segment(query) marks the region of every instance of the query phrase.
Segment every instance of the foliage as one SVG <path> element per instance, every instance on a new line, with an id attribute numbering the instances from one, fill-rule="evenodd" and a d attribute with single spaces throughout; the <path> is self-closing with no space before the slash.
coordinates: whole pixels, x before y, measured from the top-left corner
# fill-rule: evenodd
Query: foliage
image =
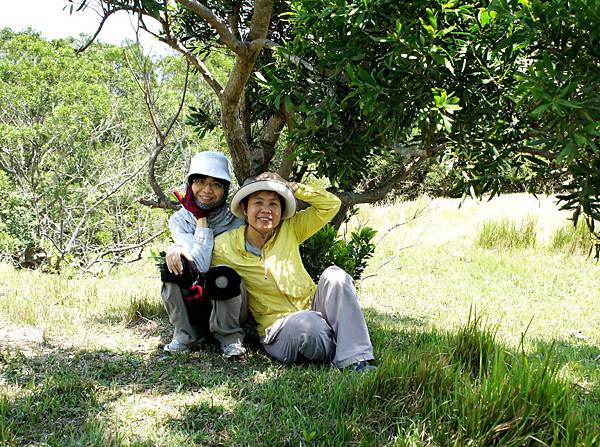
<path id="1" fill-rule="evenodd" d="M 493 44 L 504 29 L 483 26 L 479 21 L 480 5 L 475 2 L 405 2 L 401 4 L 384 0 L 374 0 L 358 4 L 317 0 L 292 2 L 293 38 L 282 54 L 283 67 L 267 77 L 271 85 L 271 94 L 277 98 L 284 93 L 301 116 L 294 134 L 298 145 L 298 154 L 304 162 L 314 164 L 319 175 L 328 175 L 334 184 L 347 189 L 353 184 L 371 179 L 380 168 L 376 163 L 382 156 L 388 165 L 403 165 L 415 155 L 427 155 L 454 148 L 470 148 L 474 152 L 490 152 L 499 138 L 491 130 L 501 125 L 500 111 L 512 109 L 504 104 L 511 101 L 491 78 L 510 69 L 516 56 L 508 53 L 502 61 Z M 295 64 L 290 55 L 301 58 L 305 63 Z M 509 181 L 497 175 L 498 186 Z"/>
<path id="2" fill-rule="evenodd" d="M 2 175 L 2 193 L 8 199 L 2 213 L 12 217 L 3 220 L 2 252 L 6 255 L 16 251 L 29 242 L 46 250 L 52 268 L 59 270 L 68 264 L 85 268 L 107 261 L 111 264 L 121 262 L 133 251 L 143 249 L 145 242 L 165 229 L 165 214 L 139 205 L 138 199 L 150 191 L 143 174 L 148 154 L 154 146 L 156 136 L 148 130 L 148 115 L 140 85 L 147 84 L 153 87 L 151 102 L 159 110 L 153 118 L 160 122 L 179 106 L 186 66 L 178 58 L 168 57 L 157 60 L 146 59 L 137 48 L 97 45 L 78 55 L 74 51 L 76 42 L 72 40 L 46 41 L 33 32 L 14 33 L 7 29 L 0 31 L 0 171 Z M 156 173 L 170 189 L 178 185 L 184 165 L 181 161 L 189 159 L 199 142 L 192 132 L 177 124 L 174 129 L 176 143 L 155 162 Z M 193 82 L 189 86 L 188 104 L 201 103 L 204 88 Z"/>
<path id="3" fill-rule="evenodd" d="M 413 178 L 423 181 L 431 158 L 449 168 L 450 195 L 493 195 L 517 188 L 537 192 L 548 185 L 562 185 L 560 197 L 566 208 L 574 212 L 574 221 L 584 215 L 591 229 L 598 218 L 599 164 L 597 151 L 600 77 L 597 50 L 600 6 L 593 0 L 530 0 L 413 1 L 371 0 L 344 2 L 330 0 L 169 2 L 153 0 L 97 0 L 107 15 L 118 8 L 160 19 L 162 39 L 185 55 L 211 87 L 216 99 L 210 106 L 194 110 L 190 119 L 202 135 L 214 128 L 219 117 L 238 181 L 259 170 L 275 168 L 299 181 L 306 173 L 328 178 L 342 200 L 342 215 L 356 203 L 380 201 L 394 189 L 409 189 L 415 185 L 406 180 L 420 167 L 422 175 Z M 204 62 L 215 51 L 223 51 L 235 59 L 224 80 L 216 80 Z"/>
<path id="4" fill-rule="evenodd" d="M 34 216 L 30 206 L 23 199 L 19 194 L 14 184 L 5 172 L 0 171 L 0 194 L 3 198 L 3 205 L 0 209 L 0 257 L 4 256 L 8 253 L 17 253 L 33 243 L 34 235 Z"/>
<path id="5" fill-rule="evenodd" d="M 288 44 L 280 51 L 279 64 L 264 68 L 266 96 L 299 114 L 293 137 L 297 144 L 297 156 L 322 176 L 328 176 L 334 185 L 350 190 L 375 184 L 382 170 L 384 178 L 416 155 L 422 158 L 437 157 L 451 170 L 452 194 L 492 195 L 511 190 L 516 183 L 527 191 L 539 192 L 547 184 L 561 184 L 563 207 L 573 211 L 575 220 L 584 214 L 591 229 L 598 218 L 600 190 L 598 143 L 600 115 L 600 72 L 598 65 L 600 6 L 594 0 L 559 1 L 524 1 L 510 0 L 457 2 L 435 1 L 394 2 L 387 0 L 371 0 L 357 3 L 322 0 L 299 0 L 291 2 L 291 35 Z"/>
<path id="6" fill-rule="evenodd" d="M 522 128 L 527 130 L 526 143 L 533 147 L 551 151 L 559 171 L 565 174 L 560 198 L 564 203 L 564 208 L 573 210 L 575 224 L 582 213 L 587 217 L 590 228 L 594 229 L 593 223 L 600 218 L 600 157 L 597 146 L 600 135 L 600 69 L 598 65 L 600 41 L 600 5 L 593 0 L 557 1 L 544 2 L 538 1 L 529 2 L 499 1 L 492 4 L 500 14 L 517 18 L 514 29 L 499 46 L 505 49 L 508 45 L 521 47 L 523 54 L 529 56 L 528 63 L 521 66 L 516 78 L 519 84 L 514 95 L 517 103 L 528 114 Z"/>
<path id="7" fill-rule="evenodd" d="M 375 247 L 372 241 L 376 233 L 372 228 L 366 227 L 351 232 L 350 239 L 346 240 L 339 236 L 337 230 L 330 225 L 327 225 L 301 245 L 300 250 L 304 266 L 314 281 L 318 282 L 321 274 L 327 267 L 335 265 L 343 269 L 355 280 L 359 280 L 366 267 L 368 259 L 372 257 Z"/>

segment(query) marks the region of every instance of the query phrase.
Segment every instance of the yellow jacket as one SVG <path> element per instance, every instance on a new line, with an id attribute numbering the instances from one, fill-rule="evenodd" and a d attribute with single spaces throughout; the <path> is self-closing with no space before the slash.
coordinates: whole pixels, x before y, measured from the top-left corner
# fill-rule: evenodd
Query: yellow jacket
<path id="1" fill-rule="evenodd" d="M 328 223 L 339 210 L 340 200 L 334 195 L 321 188 L 300 184 L 294 197 L 309 204 L 308 208 L 298 212 L 289 219 L 282 221 L 272 236 L 263 247 L 261 258 L 246 251 L 245 238 L 246 225 L 222 234 L 215 238 L 212 261 L 212 265 L 228 265 L 237 271 L 243 279 L 247 290 L 250 310 L 257 323 L 260 336 L 265 335 L 265 330 L 279 318 L 299 310 L 309 309 L 316 286 L 303 266 L 299 251 L 299 245 Z"/>

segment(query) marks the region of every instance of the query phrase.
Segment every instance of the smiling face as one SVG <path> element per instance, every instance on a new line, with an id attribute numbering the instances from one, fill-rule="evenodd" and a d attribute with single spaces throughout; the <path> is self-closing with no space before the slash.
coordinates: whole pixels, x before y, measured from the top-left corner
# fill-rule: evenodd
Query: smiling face
<path id="1" fill-rule="evenodd" d="M 191 182 L 192 189 L 195 201 L 198 203 L 208 207 L 216 205 L 222 202 L 225 192 L 225 188 L 222 182 L 210 176 L 195 177 Z"/>
<path id="2" fill-rule="evenodd" d="M 271 232 L 278 226 L 281 221 L 282 209 L 280 196 L 276 193 L 271 191 L 257 191 L 249 196 L 247 202 L 242 203 L 242 208 L 249 226 L 256 231 L 262 234 L 266 234 Z"/>

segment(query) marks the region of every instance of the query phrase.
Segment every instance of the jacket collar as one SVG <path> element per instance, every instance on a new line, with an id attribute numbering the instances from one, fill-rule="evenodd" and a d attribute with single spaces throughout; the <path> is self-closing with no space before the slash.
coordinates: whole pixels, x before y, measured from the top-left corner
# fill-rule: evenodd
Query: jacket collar
<path id="1" fill-rule="evenodd" d="M 235 245 L 238 250 L 242 253 L 246 253 L 246 240 L 245 233 L 246 235 L 247 222 L 239 227 L 238 232 L 235 239 Z M 270 248 L 274 241 L 277 237 L 282 227 L 286 221 L 282 221 L 275 231 L 272 236 L 265 244 L 263 249 Z"/>

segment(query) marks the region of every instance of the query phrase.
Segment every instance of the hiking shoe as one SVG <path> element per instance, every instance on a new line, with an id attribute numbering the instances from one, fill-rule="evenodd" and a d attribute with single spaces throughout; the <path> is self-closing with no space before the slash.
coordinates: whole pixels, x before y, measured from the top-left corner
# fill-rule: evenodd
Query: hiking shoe
<path id="1" fill-rule="evenodd" d="M 349 366 L 349 369 L 359 373 L 364 373 L 368 372 L 375 371 L 377 370 L 377 366 L 373 364 L 373 361 L 368 361 L 364 360 L 353 364 Z"/>
<path id="2" fill-rule="evenodd" d="M 190 344 L 179 342 L 178 340 L 174 339 L 169 343 L 164 346 L 164 351 L 172 353 L 178 353 L 189 352 L 190 350 Z"/>
<path id="3" fill-rule="evenodd" d="M 223 358 L 228 359 L 234 358 L 236 357 L 240 357 L 246 353 L 246 350 L 241 343 L 233 343 L 223 346 Z"/>

